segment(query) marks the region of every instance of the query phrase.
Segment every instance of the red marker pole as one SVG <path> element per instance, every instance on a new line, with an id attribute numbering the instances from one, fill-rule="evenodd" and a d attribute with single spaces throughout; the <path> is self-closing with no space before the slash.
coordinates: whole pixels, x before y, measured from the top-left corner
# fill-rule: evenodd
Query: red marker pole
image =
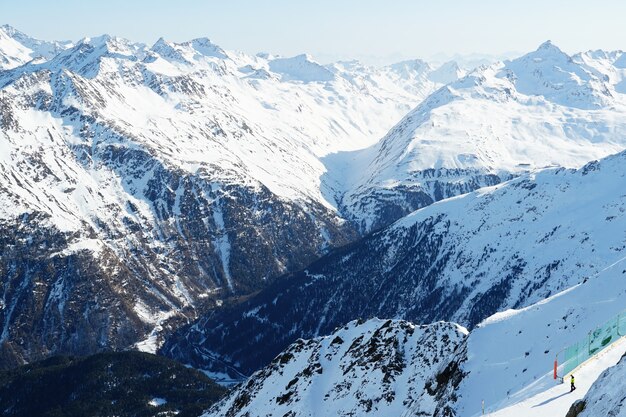
<path id="1" fill-rule="evenodd" d="M 556 381 L 557 377 L 557 371 L 558 363 L 556 359 L 555 358 L 554 365 L 554 378 Z"/>

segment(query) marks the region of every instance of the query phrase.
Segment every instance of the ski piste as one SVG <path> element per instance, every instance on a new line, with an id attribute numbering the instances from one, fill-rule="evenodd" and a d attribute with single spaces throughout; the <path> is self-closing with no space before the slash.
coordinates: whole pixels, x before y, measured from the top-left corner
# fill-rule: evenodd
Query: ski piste
<path id="1" fill-rule="evenodd" d="M 585 396 L 593 384 L 606 369 L 617 364 L 626 351 L 626 338 L 622 337 L 608 348 L 589 359 L 578 367 L 576 371 L 576 389 L 571 391 L 567 380 L 537 394 L 509 407 L 492 412 L 487 411 L 485 415 L 493 417 L 551 417 L 555 416 L 563 417 L 572 404 Z"/>
<path id="2" fill-rule="evenodd" d="M 462 369 L 468 373 L 458 388 L 460 398 L 455 406 L 458 417 L 473 417 L 482 415 L 481 402 L 485 403 L 485 415 L 501 417 L 516 417 L 527 416 L 548 417 L 564 415 L 575 400 L 583 398 L 589 389 L 603 371 L 616 364 L 626 351 L 626 338 L 617 334 L 617 318 L 623 314 L 626 300 L 626 258 L 621 257 L 593 276 L 585 278 L 578 284 L 547 299 L 525 308 L 498 313 L 484 321 L 468 336 L 468 359 Z M 574 367 L 567 368 L 559 367 L 559 371 L 565 369 L 567 373 L 557 375 L 556 381 L 551 363 L 555 353 L 580 341 L 588 345 L 590 334 L 598 331 L 598 344 L 590 343 L 592 353 Z M 569 378 L 573 371 L 576 379 L 576 390 L 570 393 Z M 601 342 L 607 340 L 607 335 L 613 335 L 612 341 L 603 346 Z"/>

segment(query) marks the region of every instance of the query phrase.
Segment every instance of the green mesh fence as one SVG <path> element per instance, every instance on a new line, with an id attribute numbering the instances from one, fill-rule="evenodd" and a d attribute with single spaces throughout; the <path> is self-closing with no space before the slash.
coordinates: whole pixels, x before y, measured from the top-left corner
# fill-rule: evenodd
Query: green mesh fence
<path id="1" fill-rule="evenodd" d="M 557 372 L 559 376 L 565 376 L 573 370 L 579 365 L 606 348 L 623 336 L 626 336 L 626 310 L 613 318 L 601 326 L 591 331 L 586 338 L 564 349 L 557 357 L 558 365 Z"/>

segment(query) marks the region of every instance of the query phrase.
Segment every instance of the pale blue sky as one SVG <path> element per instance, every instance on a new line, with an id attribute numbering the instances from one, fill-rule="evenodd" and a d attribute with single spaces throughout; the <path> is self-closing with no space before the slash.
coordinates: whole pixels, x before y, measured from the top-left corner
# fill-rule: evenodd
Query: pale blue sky
<path id="1" fill-rule="evenodd" d="M 173 0 L 0 0 L 0 23 L 7 23 L 35 37 L 46 39 L 76 39 L 108 33 L 151 44 L 161 36 L 169 40 L 180 41 L 206 36 L 222 47 L 252 53 L 263 51 L 287 55 L 309 52 L 321 60 L 354 58 L 389 61 L 412 57 L 428 58 L 438 53 L 449 55 L 478 52 L 498 55 L 510 51 L 530 51 L 549 38 L 568 53 L 590 49 L 626 49 L 626 1 L 622 0 L 473 0 L 379 0 L 222 0 Z"/>

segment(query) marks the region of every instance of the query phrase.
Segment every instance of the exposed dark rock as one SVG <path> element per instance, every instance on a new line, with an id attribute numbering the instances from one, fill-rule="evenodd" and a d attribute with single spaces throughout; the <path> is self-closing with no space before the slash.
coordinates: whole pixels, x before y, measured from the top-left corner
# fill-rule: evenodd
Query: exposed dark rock
<path id="1" fill-rule="evenodd" d="M 565 417 L 577 417 L 585 408 L 586 404 L 584 400 L 576 400 L 572 405 L 568 411 Z"/>

